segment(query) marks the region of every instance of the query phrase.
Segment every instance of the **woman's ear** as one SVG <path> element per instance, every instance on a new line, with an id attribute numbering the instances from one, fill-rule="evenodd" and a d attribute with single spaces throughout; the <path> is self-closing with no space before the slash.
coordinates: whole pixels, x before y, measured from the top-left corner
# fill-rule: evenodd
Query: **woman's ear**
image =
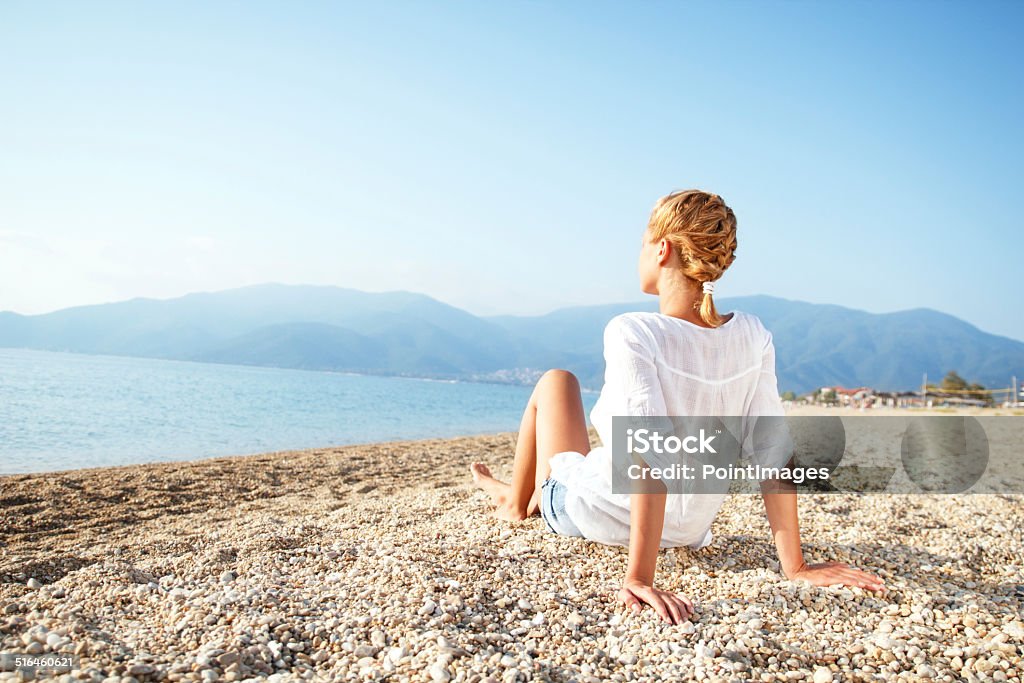
<path id="1" fill-rule="evenodd" d="M 667 265 L 672 253 L 672 244 L 666 239 L 662 238 L 659 242 L 658 249 L 658 261 L 659 265 L 663 266 Z"/>

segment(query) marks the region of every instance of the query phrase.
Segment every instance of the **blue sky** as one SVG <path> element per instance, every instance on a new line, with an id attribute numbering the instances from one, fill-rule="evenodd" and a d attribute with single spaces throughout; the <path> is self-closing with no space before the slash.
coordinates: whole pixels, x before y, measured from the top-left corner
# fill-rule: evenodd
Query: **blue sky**
<path id="1" fill-rule="evenodd" d="M 634 271 L 639 238 L 654 200 L 675 188 L 699 187 L 719 192 L 738 214 L 738 258 L 715 289 L 720 296 L 765 294 L 881 312 L 926 306 L 956 315 L 988 331 L 1024 340 L 1021 306 L 1021 107 L 1020 3 L 596 3 L 510 2 L 496 3 L 85 3 L 5 2 L 0 14 L 0 309 L 29 313 L 140 296 L 162 298 L 270 281 L 421 291 L 476 313 L 540 313 L 565 305 L 640 300 Z"/>

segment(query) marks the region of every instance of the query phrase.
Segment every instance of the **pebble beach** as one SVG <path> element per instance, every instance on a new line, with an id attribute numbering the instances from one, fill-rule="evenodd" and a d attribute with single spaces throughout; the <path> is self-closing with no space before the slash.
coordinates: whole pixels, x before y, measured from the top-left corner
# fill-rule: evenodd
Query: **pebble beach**
<path id="1" fill-rule="evenodd" d="M 885 594 L 791 582 L 780 574 L 761 499 L 753 494 L 728 498 L 712 529 L 714 541 L 707 549 L 669 549 L 660 554 L 657 585 L 693 599 L 697 613 L 683 625 L 663 624 L 652 610 L 627 615 L 614 600 L 627 560 L 626 549 L 550 534 L 538 517 L 514 525 L 491 518 L 484 494 L 470 487 L 469 462 L 486 461 L 499 478 L 508 478 L 515 433 L 377 444 L 0 478 L 0 652 L 75 653 L 80 666 L 60 679 L 116 682 L 354 680 L 462 682 L 703 680 L 708 681 L 1021 681 L 1024 646 L 1024 495 L 801 495 L 799 504 L 806 561 L 840 560 L 872 571 L 886 580 Z"/>

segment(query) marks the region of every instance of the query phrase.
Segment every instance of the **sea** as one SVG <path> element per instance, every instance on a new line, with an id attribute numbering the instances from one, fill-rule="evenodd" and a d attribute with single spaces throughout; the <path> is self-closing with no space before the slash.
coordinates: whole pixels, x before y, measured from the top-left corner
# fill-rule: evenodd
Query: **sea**
<path id="1" fill-rule="evenodd" d="M 358 375 L 354 374 L 4 348 L 0 348 L 0 474 L 31 473 L 214 457 L 397 440 L 459 436 L 517 430 L 532 387 L 525 386 Z M 598 397 L 595 392 L 583 392 L 587 415 Z"/>

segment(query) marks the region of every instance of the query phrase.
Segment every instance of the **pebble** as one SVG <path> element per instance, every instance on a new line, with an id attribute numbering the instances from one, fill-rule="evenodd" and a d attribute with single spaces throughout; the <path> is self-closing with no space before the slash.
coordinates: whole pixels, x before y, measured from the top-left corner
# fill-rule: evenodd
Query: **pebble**
<path id="1" fill-rule="evenodd" d="M 226 669 L 240 662 L 241 658 L 238 652 L 226 652 L 219 655 L 216 659 L 217 663 L 220 668 Z"/>
<path id="2" fill-rule="evenodd" d="M 1017 640 L 1024 640 L 1024 624 L 1020 621 L 1015 621 L 1002 625 L 1001 630 L 1009 636 Z"/>
<path id="3" fill-rule="evenodd" d="M 828 683 L 833 680 L 833 675 L 830 669 L 826 667 L 818 667 L 814 670 L 813 677 L 813 683 Z"/>
<path id="4" fill-rule="evenodd" d="M 354 656 L 358 658 L 369 657 L 374 657 L 377 652 L 377 648 L 371 645 L 364 644 L 356 647 L 353 653 Z"/>

